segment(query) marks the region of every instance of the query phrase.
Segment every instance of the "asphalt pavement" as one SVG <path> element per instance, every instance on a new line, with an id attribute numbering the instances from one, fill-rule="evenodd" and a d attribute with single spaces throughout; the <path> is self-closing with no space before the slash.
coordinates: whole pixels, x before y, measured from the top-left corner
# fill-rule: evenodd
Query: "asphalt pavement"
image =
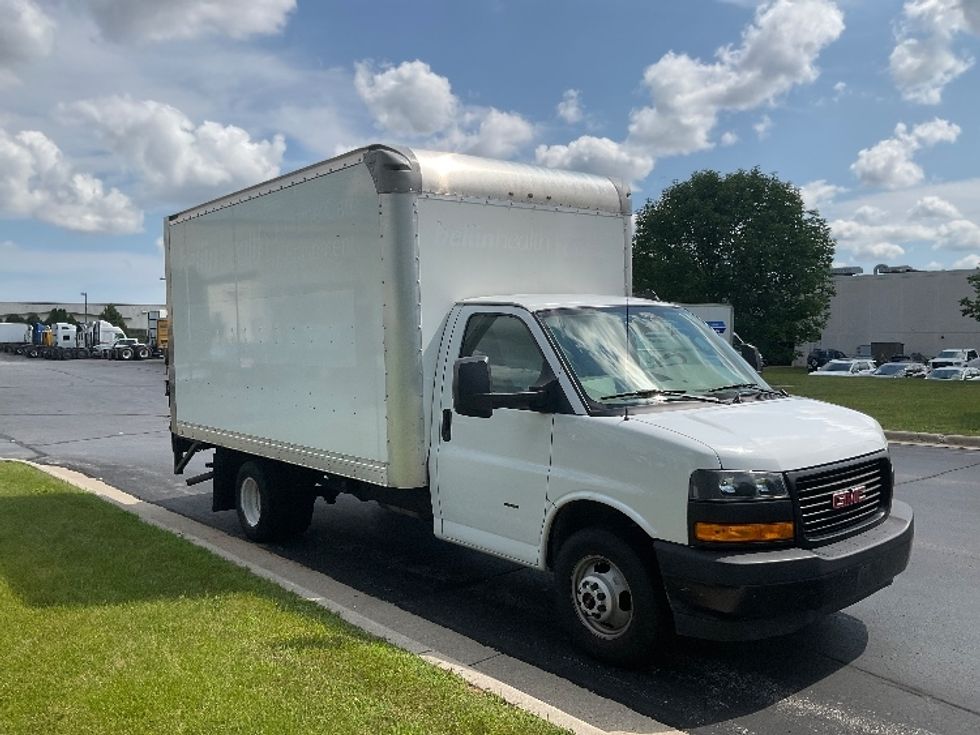
<path id="1" fill-rule="evenodd" d="M 870 735 L 974 735 L 980 731 L 980 630 L 976 620 L 980 595 L 980 451 L 893 444 L 897 498 L 910 503 L 916 512 L 916 539 L 910 566 L 890 587 L 794 635 L 746 644 L 723 644 L 681 639 L 663 662 L 642 671 L 625 671 L 599 664 L 575 652 L 554 623 L 550 576 L 433 539 L 428 524 L 343 496 L 334 506 L 319 502 L 310 532 L 298 540 L 265 548 L 376 599 L 472 640 L 486 655 L 469 664 L 590 723 L 603 723 L 607 713 L 627 710 L 693 733 L 866 733 Z M 188 488 L 172 471 L 162 362 L 41 361 L 0 354 L 0 455 L 69 467 L 230 535 L 241 538 L 234 512 L 210 513 L 210 483 Z M 205 455 L 194 458 L 185 476 L 204 472 Z M 562 679 L 574 686 L 556 687 Z"/>

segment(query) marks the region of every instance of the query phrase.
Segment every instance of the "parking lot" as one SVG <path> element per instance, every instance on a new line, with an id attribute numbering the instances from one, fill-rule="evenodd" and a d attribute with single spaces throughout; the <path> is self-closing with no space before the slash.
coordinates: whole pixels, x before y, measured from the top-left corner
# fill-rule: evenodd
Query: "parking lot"
<path id="1" fill-rule="evenodd" d="M 911 504 L 916 512 L 917 536 L 910 567 L 891 587 L 795 635 L 749 644 L 722 644 L 683 640 L 663 663 L 644 671 L 624 671 L 599 664 L 573 651 L 554 625 L 549 577 L 433 539 L 426 524 L 344 497 L 334 507 L 319 503 L 311 530 L 302 539 L 269 548 L 349 585 L 465 635 L 486 646 L 557 675 L 676 728 L 697 733 L 868 733 L 953 735 L 980 732 L 980 630 L 974 620 L 980 597 L 980 452 L 915 446 L 892 446 L 897 476 L 896 497 Z M 0 455 L 68 466 L 233 535 L 240 535 L 234 512 L 210 513 L 210 483 L 189 488 L 172 473 L 162 361 L 118 362 L 84 360 L 53 363 L 0 354 Z M 542 681 L 511 679 L 510 683 L 548 702 L 552 694 Z M 584 720 L 595 719 L 575 701 L 550 701 Z M 496 669 L 493 656 L 477 667 L 506 681 L 516 673 Z M 196 457 L 186 475 L 203 472 L 206 457 Z"/>

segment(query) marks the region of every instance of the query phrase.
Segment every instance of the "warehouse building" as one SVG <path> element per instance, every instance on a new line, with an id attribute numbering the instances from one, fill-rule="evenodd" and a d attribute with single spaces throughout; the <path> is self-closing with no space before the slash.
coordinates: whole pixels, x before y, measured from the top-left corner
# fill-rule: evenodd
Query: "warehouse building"
<path id="1" fill-rule="evenodd" d="M 903 346 L 895 351 L 910 355 L 918 353 L 928 358 L 944 349 L 980 347 L 980 321 L 962 315 L 959 301 L 965 297 L 973 298 L 977 295 L 967 280 L 977 269 L 940 271 L 917 271 L 906 266 L 891 267 L 878 265 L 872 274 L 862 274 L 858 268 L 834 269 L 836 293 L 831 302 L 830 318 L 819 341 L 799 345 L 796 365 L 803 365 L 810 350 L 816 347 L 838 349 L 849 355 L 871 356 L 871 344 L 890 343 Z"/>

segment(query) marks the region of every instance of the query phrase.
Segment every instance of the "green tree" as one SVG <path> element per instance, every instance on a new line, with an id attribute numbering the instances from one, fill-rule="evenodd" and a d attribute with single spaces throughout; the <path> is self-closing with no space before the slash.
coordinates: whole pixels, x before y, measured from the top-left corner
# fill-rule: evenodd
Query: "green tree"
<path id="1" fill-rule="evenodd" d="M 24 317 L 19 314 L 15 313 L 9 313 L 4 316 L 4 321 L 8 323 L 26 323 L 27 321 Z"/>
<path id="2" fill-rule="evenodd" d="M 108 322 L 113 325 L 121 328 L 125 330 L 127 326 L 124 319 L 117 309 L 115 305 L 110 303 L 106 305 L 98 318 Z"/>
<path id="3" fill-rule="evenodd" d="M 770 363 L 784 364 L 793 360 L 795 344 L 818 338 L 829 316 L 829 302 L 835 291 L 830 273 L 835 244 L 827 224 L 814 210 L 806 210 L 796 186 L 755 169 L 723 175 L 711 170 L 695 172 L 688 181 L 672 183 L 656 201 L 648 201 L 638 213 L 634 249 L 634 290 L 639 294 L 652 291 L 663 300 L 691 303 L 730 303 L 734 308 L 736 328 L 742 338 L 757 345 Z"/>
<path id="4" fill-rule="evenodd" d="M 967 277 L 968 282 L 974 290 L 976 298 L 972 299 L 965 297 L 959 302 L 963 316 L 968 316 L 980 321 L 980 268 L 979 266 L 977 272 Z"/>
<path id="5" fill-rule="evenodd" d="M 49 326 L 59 322 L 64 323 L 77 324 L 77 322 L 73 316 L 65 309 L 61 307 L 57 307 L 50 311 L 48 316 L 43 322 Z"/>

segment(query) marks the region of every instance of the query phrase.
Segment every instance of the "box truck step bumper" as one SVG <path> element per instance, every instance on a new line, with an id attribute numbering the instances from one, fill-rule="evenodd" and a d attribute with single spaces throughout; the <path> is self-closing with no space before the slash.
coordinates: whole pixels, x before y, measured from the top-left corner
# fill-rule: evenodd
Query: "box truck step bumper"
<path id="1" fill-rule="evenodd" d="M 751 640 L 785 634 L 801 628 L 823 616 L 848 606 L 887 586 L 908 564 L 914 532 L 913 512 L 907 504 L 894 501 L 890 515 L 881 524 L 855 536 L 814 549 L 786 549 L 756 552 L 730 553 L 694 549 L 676 544 L 657 542 L 656 547 L 661 571 L 678 634 L 716 640 Z"/>

